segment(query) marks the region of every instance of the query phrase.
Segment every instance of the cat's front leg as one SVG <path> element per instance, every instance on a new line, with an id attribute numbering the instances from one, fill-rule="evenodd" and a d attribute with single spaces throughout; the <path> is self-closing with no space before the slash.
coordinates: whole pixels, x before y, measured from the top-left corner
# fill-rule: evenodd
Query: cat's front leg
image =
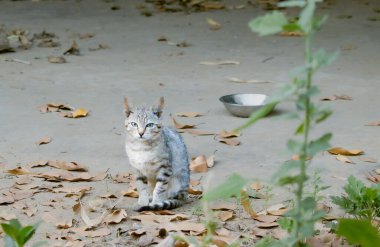
<path id="1" fill-rule="evenodd" d="M 171 170 L 167 168 L 165 166 L 158 172 L 156 180 L 156 184 L 153 191 L 153 196 L 151 204 L 161 203 L 163 200 L 167 199 L 167 193 L 170 179 L 171 179 L 172 174 Z"/>
<path id="2" fill-rule="evenodd" d="M 138 205 L 143 206 L 145 206 L 149 204 L 150 200 L 150 196 L 147 177 L 140 173 L 136 178 L 136 184 L 137 190 L 139 194 L 138 203 Z"/>

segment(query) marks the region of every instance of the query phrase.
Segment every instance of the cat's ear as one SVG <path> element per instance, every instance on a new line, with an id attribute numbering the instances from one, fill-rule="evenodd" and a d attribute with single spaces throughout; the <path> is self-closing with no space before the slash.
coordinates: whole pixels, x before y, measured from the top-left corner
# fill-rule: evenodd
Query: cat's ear
<path id="1" fill-rule="evenodd" d="M 127 117 L 129 117 L 129 116 L 132 112 L 130 106 L 129 106 L 127 97 L 124 97 L 124 110 Z"/>
<path id="2" fill-rule="evenodd" d="M 154 113 L 156 116 L 160 118 L 162 114 L 162 112 L 164 105 L 164 97 L 160 97 L 159 104 L 157 108 L 155 109 Z"/>

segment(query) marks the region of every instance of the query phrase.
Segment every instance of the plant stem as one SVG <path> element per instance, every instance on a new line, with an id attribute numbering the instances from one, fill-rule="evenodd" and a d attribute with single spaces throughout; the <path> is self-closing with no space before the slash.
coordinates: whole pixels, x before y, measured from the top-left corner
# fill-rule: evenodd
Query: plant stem
<path id="1" fill-rule="evenodd" d="M 306 170 L 307 166 L 307 161 L 309 157 L 309 151 L 308 146 L 309 142 L 310 120 L 311 116 L 310 97 L 305 97 L 304 127 L 303 145 L 300 156 L 300 170 L 299 179 L 297 184 L 296 199 L 296 213 L 297 219 L 295 222 L 295 237 L 298 239 L 303 239 L 300 235 L 300 231 L 302 227 L 302 223 L 299 219 L 301 218 L 302 214 L 301 206 L 303 198 L 304 190 L 304 184 L 307 178 Z M 308 93 L 310 89 L 312 84 L 312 80 L 313 70 L 311 67 L 312 57 L 312 30 L 306 34 L 305 39 L 305 59 L 307 70 L 306 80 L 305 87 L 305 93 Z M 295 245 L 300 246 L 300 241 Z"/>

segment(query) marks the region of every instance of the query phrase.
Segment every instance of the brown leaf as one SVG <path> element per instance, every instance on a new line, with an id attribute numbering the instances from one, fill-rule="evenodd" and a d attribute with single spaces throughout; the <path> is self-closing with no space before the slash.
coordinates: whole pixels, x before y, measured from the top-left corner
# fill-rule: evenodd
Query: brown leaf
<path id="1" fill-rule="evenodd" d="M 47 48 L 51 48 L 60 46 L 60 43 L 55 41 L 56 40 L 49 38 L 45 38 L 47 39 L 43 39 L 36 45 L 39 47 Z"/>
<path id="2" fill-rule="evenodd" d="M 51 63 L 55 63 L 59 64 L 66 63 L 66 59 L 64 57 L 60 56 L 49 56 L 48 58 L 48 62 Z"/>
<path id="3" fill-rule="evenodd" d="M 0 193 L 0 205 L 9 204 L 11 204 L 15 202 L 15 200 L 13 196 L 11 195 L 1 195 Z"/>
<path id="4" fill-rule="evenodd" d="M 330 149 L 329 148 L 328 152 L 335 155 L 339 155 L 354 156 L 364 154 L 364 151 L 362 150 L 357 149 L 349 150 L 346 149 L 341 147 L 334 147 Z"/>
<path id="5" fill-rule="evenodd" d="M 4 172 L 14 175 L 19 175 L 34 174 L 28 170 L 24 168 L 19 166 L 20 167 L 14 168 L 16 169 L 7 170 Z"/>
<path id="6" fill-rule="evenodd" d="M 241 193 L 240 201 L 242 205 L 244 210 L 253 218 L 257 217 L 258 216 L 256 212 L 253 209 L 251 205 L 249 197 L 247 193 L 247 192 L 242 190 Z"/>
<path id="7" fill-rule="evenodd" d="M 164 215 L 157 214 L 154 212 L 144 212 L 143 214 L 131 216 L 131 219 L 140 221 L 144 224 L 149 223 L 155 223 L 164 224 L 169 222 L 180 221 L 189 219 L 189 216 L 188 216 L 184 214 Z"/>
<path id="8" fill-rule="evenodd" d="M 203 191 L 198 189 L 192 188 L 194 187 L 189 187 L 188 189 L 188 193 L 192 195 L 199 195 L 203 194 Z"/>
<path id="9" fill-rule="evenodd" d="M 190 182 L 189 182 L 191 186 L 196 186 L 200 184 L 200 182 L 201 181 L 197 180 L 190 179 Z"/>
<path id="10" fill-rule="evenodd" d="M 197 112 L 180 112 L 176 114 L 176 116 L 183 117 L 197 117 L 204 116 L 204 114 Z"/>
<path id="11" fill-rule="evenodd" d="M 259 222 L 255 225 L 259 228 L 271 228 L 279 226 L 280 225 L 276 222 L 266 223 L 268 222 Z"/>
<path id="12" fill-rule="evenodd" d="M 80 55 L 80 52 L 77 44 L 75 40 L 72 43 L 71 47 L 62 54 L 65 55 L 78 55 L 76 56 Z"/>
<path id="13" fill-rule="evenodd" d="M 261 190 L 264 186 L 262 185 L 260 181 L 257 181 L 253 182 L 250 186 L 250 188 L 256 191 L 257 191 Z"/>
<path id="14" fill-rule="evenodd" d="M 88 228 L 89 227 L 94 227 L 99 225 L 105 218 L 109 213 L 106 211 L 103 212 L 99 217 L 92 219 L 91 220 L 86 211 L 86 210 L 81 202 L 80 201 L 80 205 L 76 207 L 76 210 L 78 210 L 80 209 L 80 214 L 81 218 Z M 79 209 L 78 208 L 79 206 Z"/>
<path id="15" fill-rule="evenodd" d="M 224 65 L 238 65 L 241 63 L 238 61 L 227 60 L 223 61 L 203 61 L 198 64 L 205 65 L 213 66 Z"/>
<path id="16" fill-rule="evenodd" d="M 238 83 L 254 83 L 259 84 L 266 83 L 270 83 L 270 81 L 261 80 L 249 79 L 241 79 L 234 77 L 227 77 L 228 81 Z"/>
<path id="17" fill-rule="evenodd" d="M 69 231 L 72 232 L 80 236 L 87 237 L 91 238 L 102 237 L 109 235 L 112 233 L 110 229 L 106 228 L 107 227 L 97 229 L 95 230 L 91 230 L 86 227 L 81 227 L 83 228 L 74 228 Z"/>
<path id="18" fill-rule="evenodd" d="M 242 134 L 236 131 L 229 131 L 223 130 L 217 135 L 221 138 L 231 138 L 238 137 Z"/>
<path id="19" fill-rule="evenodd" d="M 90 48 L 87 50 L 91 51 L 95 51 L 107 49 L 111 48 L 107 45 L 108 44 L 103 43 L 99 43 L 97 47 Z"/>
<path id="20" fill-rule="evenodd" d="M 217 30 L 221 29 L 222 25 L 218 22 L 211 18 L 208 18 L 206 19 L 208 24 L 210 28 L 210 30 L 216 31 Z"/>
<path id="21" fill-rule="evenodd" d="M 75 162 L 71 162 L 61 161 L 55 160 L 57 161 L 50 161 L 46 164 L 49 166 L 69 171 L 87 171 L 87 168 L 84 166 L 80 164 Z"/>
<path id="22" fill-rule="evenodd" d="M 189 166 L 189 167 L 191 171 L 200 173 L 207 172 L 208 170 L 207 160 L 205 155 L 201 155 L 197 157 L 191 159 Z"/>
<path id="23" fill-rule="evenodd" d="M 158 37 L 160 38 L 157 39 L 157 41 L 162 42 L 167 42 L 169 40 L 166 36 L 162 35 Z"/>
<path id="24" fill-rule="evenodd" d="M 211 135 L 216 135 L 215 133 L 208 131 L 193 129 L 181 129 L 177 131 L 183 133 L 188 133 L 194 135 L 202 136 Z"/>
<path id="25" fill-rule="evenodd" d="M 179 122 L 174 119 L 176 118 L 172 118 L 173 123 L 176 128 L 179 129 L 186 129 L 193 128 L 196 126 L 193 124 L 183 124 L 177 123 Z"/>
<path id="26" fill-rule="evenodd" d="M 137 191 L 136 192 L 136 188 L 130 187 L 126 190 L 122 190 L 121 192 L 122 196 L 125 196 L 134 198 L 138 198 L 139 195 Z"/>
<path id="27" fill-rule="evenodd" d="M 237 206 L 235 203 L 231 203 L 220 201 L 216 201 L 218 202 L 211 203 L 209 207 L 211 208 L 209 209 L 216 210 L 234 210 L 238 207 Z"/>
<path id="28" fill-rule="evenodd" d="M 33 174 L 33 176 L 43 178 L 49 181 L 68 181 L 72 182 L 87 181 L 93 181 L 94 176 L 86 172 L 78 172 L 74 174 L 66 171 L 53 171 L 49 172 L 45 172 L 36 174 Z"/>
<path id="29" fill-rule="evenodd" d="M 379 161 L 375 158 L 367 157 L 359 157 L 359 161 L 360 160 L 364 162 L 372 163 L 376 163 Z"/>
<path id="30" fill-rule="evenodd" d="M 67 216 L 66 219 L 58 218 L 55 214 L 48 212 L 46 212 L 42 214 L 41 217 L 46 223 L 49 223 L 55 225 L 57 228 L 62 229 L 66 229 L 71 228 L 73 224 L 72 219 L 67 219 Z"/>
<path id="31" fill-rule="evenodd" d="M 219 142 L 232 146 L 236 146 L 240 145 L 240 141 L 236 139 L 232 138 L 222 138 L 218 139 Z"/>
<path id="32" fill-rule="evenodd" d="M 79 38 L 82 39 L 89 39 L 94 37 L 95 35 L 92 33 L 87 32 L 89 33 L 80 34 Z"/>
<path id="33" fill-rule="evenodd" d="M 256 220 L 261 222 L 270 223 L 274 222 L 278 220 L 279 216 L 267 215 L 257 215 L 256 217 L 252 217 Z"/>
<path id="34" fill-rule="evenodd" d="M 220 211 L 219 213 L 218 211 L 217 218 L 218 218 L 222 221 L 224 222 L 233 218 L 234 216 L 234 215 L 233 211 Z"/>
<path id="35" fill-rule="evenodd" d="M 118 183 L 130 183 L 133 179 L 133 175 L 131 173 L 127 172 L 123 173 L 117 173 L 114 178 L 114 181 Z"/>
<path id="36" fill-rule="evenodd" d="M 352 100 L 352 97 L 351 97 L 347 95 L 337 95 L 335 94 L 333 95 L 321 98 L 322 101 L 328 101 L 343 100 Z"/>
<path id="37" fill-rule="evenodd" d="M 86 117 L 88 114 L 88 110 L 87 110 L 84 108 L 79 108 L 74 111 L 69 113 L 65 113 L 61 115 L 64 117 L 73 118 L 77 118 Z"/>
<path id="38" fill-rule="evenodd" d="M 338 154 L 336 157 L 337 160 L 342 162 L 345 163 L 349 163 L 353 164 L 353 162 L 346 156 Z"/>
<path id="39" fill-rule="evenodd" d="M 272 232 L 272 234 L 273 238 L 278 239 L 278 240 L 286 238 L 286 237 L 290 235 L 289 234 L 286 230 L 282 229 L 274 229 Z M 315 247 L 314 245 L 313 247 Z"/>
<path id="40" fill-rule="evenodd" d="M 204 11 L 211 10 L 220 10 L 225 8 L 225 5 L 223 3 L 214 1 L 202 1 L 199 5 Z"/>
<path id="41" fill-rule="evenodd" d="M 49 103 L 45 105 L 44 105 L 39 108 L 40 112 L 44 113 L 48 112 L 52 112 L 69 111 L 74 109 L 70 106 L 65 104 L 57 103 Z"/>
<path id="42" fill-rule="evenodd" d="M 119 209 L 115 210 L 108 215 L 107 215 L 103 221 L 104 223 L 109 224 L 117 224 L 121 222 L 123 220 L 127 218 L 127 214 L 125 210 L 123 209 Z"/>
<path id="43" fill-rule="evenodd" d="M 80 194 L 86 191 L 89 191 L 93 188 L 89 186 L 80 186 L 78 187 L 65 187 L 55 188 L 54 187 L 53 192 L 58 193 L 63 193 L 76 194 Z"/>
<path id="44" fill-rule="evenodd" d="M 380 121 L 375 121 L 377 122 L 371 122 L 365 125 L 368 126 L 380 126 Z"/>
<path id="45" fill-rule="evenodd" d="M 114 198 L 112 199 L 118 198 L 116 195 L 110 192 L 106 192 L 108 193 L 103 194 L 98 197 L 103 198 Z"/>

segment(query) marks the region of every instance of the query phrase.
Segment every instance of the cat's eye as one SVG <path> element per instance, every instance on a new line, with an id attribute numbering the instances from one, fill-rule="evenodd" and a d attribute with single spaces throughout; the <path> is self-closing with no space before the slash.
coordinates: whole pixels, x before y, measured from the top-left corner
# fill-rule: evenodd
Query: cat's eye
<path id="1" fill-rule="evenodd" d="M 154 126 L 154 124 L 153 123 L 149 123 L 145 126 L 149 128 L 150 128 Z"/>
<path id="2" fill-rule="evenodd" d="M 138 126 L 136 122 L 132 122 L 130 123 L 132 127 L 137 127 Z"/>

